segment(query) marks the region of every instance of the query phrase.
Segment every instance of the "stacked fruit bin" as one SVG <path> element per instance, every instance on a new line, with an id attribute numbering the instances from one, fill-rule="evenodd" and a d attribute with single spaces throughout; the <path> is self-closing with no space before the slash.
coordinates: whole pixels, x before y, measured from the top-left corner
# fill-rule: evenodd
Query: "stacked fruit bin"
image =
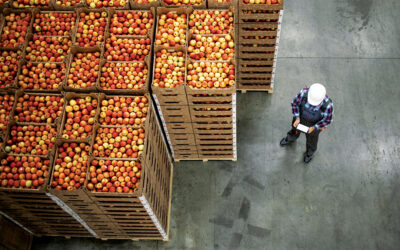
<path id="1" fill-rule="evenodd" d="M 0 43 L 4 65 L 0 83 L 2 90 L 1 99 L 2 109 L 6 110 L 2 114 L 2 147 L 0 173 L 1 182 L 0 199 L 1 211 L 20 223 L 36 235 L 89 237 L 91 235 L 85 227 L 60 207 L 47 194 L 47 187 L 53 161 L 54 148 L 56 136 L 62 114 L 63 95 L 60 91 L 62 79 L 65 72 L 65 57 L 69 53 L 71 38 L 70 30 L 66 29 L 62 32 L 46 29 L 51 17 L 44 6 L 35 6 L 41 9 L 20 8 L 32 6 L 23 6 L 14 1 L 14 6 L 22 9 L 7 9 L 3 11 L 4 17 L 1 23 L 1 38 Z M 66 13 L 67 18 L 73 18 L 74 14 Z"/>
<path id="2" fill-rule="evenodd" d="M 5 153 L 1 154 L 1 181 L 0 203 L 1 211 L 19 222 L 36 235 L 87 237 L 91 236 L 87 229 L 72 216 L 59 207 L 47 194 L 47 186 L 51 171 L 58 125 L 62 113 L 63 99 L 62 94 L 38 93 L 29 93 L 17 90 L 15 97 L 16 102 L 12 116 L 11 125 L 5 141 Z"/>
<path id="3" fill-rule="evenodd" d="M 175 161 L 184 160 L 236 160 L 236 97 L 235 74 L 234 27 L 233 11 L 227 9 L 209 10 L 195 9 L 188 12 L 187 39 L 176 41 L 180 44 L 166 44 L 161 41 L 165 48 L 156 48 L 155 52 L 152 90 L 170 147 Z M 163 9 L 161 13 L 173 16 L 174 10 Z M 225 20 L 216 25 L 212 25 L 213 21 L 221 18 Z M 162 40 L 164 35 L 160 32 L 155 35 Z M 166 17 L 159 17 L 159 25 L 164 24 L 162 20 Z M 210 22 L 203 20 L 206 15 Z M 187 43 L 186 49 L 181 47 Z"/>
<path id="4" fill-rule="evenodd" d="M 93 237 L 104 239 L 168 239 L 172 175 L 172 164 L 148 93 L 149 85 L 155 13 L 154 9 L 132 11 L 123 9 L 130 5 L 89 9 L 94 6 L 92 1 L 63 1 L 49 1 L 50 8 L 37 8 L 5 9 L 1 21 L 0 49 L 1 53 L 0 92 L 1 111 L 0 116 L 0 179 L 0 211 L 38 236 Z M 109 7 L 112 1 L 96 1 L 96 7 Z"/>
<path id="5" fill-rule="evenodd" d="M 238 60 L 238 89 L 243 92 L 250 91 L 267 91 L 272 94 L 274 87 L 274 82 L 277 56 L 278 52 L 281 23 L 283 15 L 283 10 L 284 0 L 238 0 L 238 9 L 237 40 L 239 48 L 239 52 L 237 56 Z"/>

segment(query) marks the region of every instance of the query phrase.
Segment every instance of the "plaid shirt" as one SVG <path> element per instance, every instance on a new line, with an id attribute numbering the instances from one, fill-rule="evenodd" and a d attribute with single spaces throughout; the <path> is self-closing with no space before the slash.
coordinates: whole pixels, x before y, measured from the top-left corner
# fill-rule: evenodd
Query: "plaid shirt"
<path id="1" fill-rule="evenodd" d="M 322 112 L 323 117 L 321 121 L 314 125 L 314 128 L 317 129 L 321 130 L 325 128 L 332 122 L 334 110 L 333 109 L 333 104 L 334 103 L 330 102 L 325 111 Z M 297 118 L 301 117 L 299 112 L 301 103 L 303 98 L 307 95 L 309 88 L 303 88 L 296 96 L 291 103 L 293 116 Z M 328 96 L 325 96 L 324 100 L 317 106 L 310 105 L 308 102 L 305 105 L 306 108 L 316 111 L 326 102 L 330 101 L 329 100 Z"/>

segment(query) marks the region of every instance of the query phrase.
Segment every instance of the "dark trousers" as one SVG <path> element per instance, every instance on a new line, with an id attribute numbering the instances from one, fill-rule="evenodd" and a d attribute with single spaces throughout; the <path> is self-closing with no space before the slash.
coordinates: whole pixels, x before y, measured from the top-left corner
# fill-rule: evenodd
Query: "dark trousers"
<path id="1" fill-rule="evenodd" d="M 306 151 L 308 156 L 312 156 L 313 154 L 317 149 L 318 140 L 319 136 L 320 130 L 315 130 L 311 133 L 307 133 L 306 136 Z M 295 119 L 293 119 L 292 124 L 292 128 L 287 134 L 286 140 L 290 143 L 291 142 L 295 142 L 293 141 L 297 140 L 301 133 L 301 132 L 294 127 L 293 126 Z"/>

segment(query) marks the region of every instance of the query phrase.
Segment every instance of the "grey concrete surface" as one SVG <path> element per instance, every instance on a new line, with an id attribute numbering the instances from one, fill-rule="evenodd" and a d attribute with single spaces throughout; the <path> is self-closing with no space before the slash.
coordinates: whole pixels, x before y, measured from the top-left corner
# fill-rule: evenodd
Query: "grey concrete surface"
<path id="1" fill-rule="evenodd" d="M 400 2 L 396 0 L 286 0 L 281 44 L 279 54 L 274 95 L 256 93 L 238 94 L 238 161 L 186 162 L 175 164 L 170 237 L 170 242 L 101 241 L 90 239 L 73 239 L 69 240 L 52 238 L 35 239 L 32 249 L 269 249 L 273 250 L 316 249 L 364 249 L 400 249 L 400 111 L 400 32 L 399 24 Z M 299 89 L 314 82 L 324 83 L 335 105 L 334 121 L 330 128 L 321 133 L 319 148 L 312 162 L 306 166 L 302 161 L 305 144 L 304 136 L 288 148 L 279 148 L 279 142 L 291 126 L 290 101 Z"/>

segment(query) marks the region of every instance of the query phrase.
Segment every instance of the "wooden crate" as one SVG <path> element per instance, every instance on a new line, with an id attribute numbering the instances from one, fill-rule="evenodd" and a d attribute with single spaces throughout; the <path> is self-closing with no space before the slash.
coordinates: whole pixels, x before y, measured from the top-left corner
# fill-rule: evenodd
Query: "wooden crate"
<path id="1" fill-rule="evenodd" d="M 161 130 L 156 117 L 153 106 L 149 111 L 145 126 L 146 135 L 143 152 L 138 159 L 142 165 L 140 184 L 134 193 L 87 192 L 91 199 L 114 224 L 122 233 L 121 235 L 109 235 L 108 239 L 155 239 L 168 240 L 168 234 L 172 176 L 172 166 L 167 149 L 162 137 Z"/>
<path id="2" fill-rule="evenodd" d="M 161 117 L 162 115 L 162 120 L 166 123 L 172 123 L 176 122 L 181 123 L 190 122 L 191 120 L 188 106 L 159 106 L 161 107 L 157 107 L 160 114 Z"/>
<path id="3" fill-rule="evenodd" d="M 11 107 L 12 106 L 8 107 L 11 109 L 8 116 L 6 118 L 7 124 L 3 124 L 5 125 L 1 131 L 0 129 L 0 138 L 2 143 L 5 143 L 7 136 L 8 136 L 11 125 L 15 111 L 16 103 L 17 105 L 16 91 L 11 89 L 7 90 L 4 90 L 0 91 L 0 96 L 9 95 L 10 97 L 14 97 L 13 106 Z M 1 149 L 3 148 L 1 145 Z"/>
<path id="4" fill-rule="evenodd" d="M 177 122 L 173 123 L 166 123 L 164 128 L 166 128 L 170 134 L 193 134 L 193 130 L 192 123 L 187 122 L 183 123 L 185 122 L 180 123 Z"/>
<path id="5" fill-rule="evenodd" d="M 196 145 L 195 135 L 193 134 L 184 134 L 186 133 L 181 134 L 177 134 L 169 133 L 169 137 L 172 145 L 175 146 L 185 146 Z"/>
<path id="6" fill-rule="evenodd" d="M 150 59 L 149 57 L 143 62 L 135 62 L 129 61 L 131 62 L 119 62 L 115 61 L 111 62 L 104 60 L 103 59 L 100 63 L 100 73 L 96 85 L 99 92 L 102 92 L 108 94 L 118 94 L 127 95 L 144 94 L 149 92 L 150 76 Z M 101 68 L 105 66 L 103 65 L 107 62 L 112 63 L 134 64 L 135 63 L 140 64 L 144 64 L 148 71 L 145 82 L 142 88 L 138 89 L 126 89 L 122 88 L 118 89 L 113 89 L 105 87 L 104 87 L 100 84 L 102 83 L 101 79 L 103 76 L 101 70 Z"/>
<path id="7" fill-rule="evenodd" d="M 0 89 L 1 91 L 8 90 L 15 90 L 17 87 L 17 78 L 18 74 L 21 69 L 22 60 L 24 57 L 24 49 L 19 48 L 23 45 L 20 46 L 20 47 L 16 48 L 0 48 L 1 58 L 2 61 L 3 59 L 7 65 L 8 63 L 8 67 L 12 66 L 16 68 L 13 70 L 9 69 L 8 73 L 12 72 L 15 75 L 13 79 L 6 79 L 6 81 L 0 81 Z M 2 55 L 6 50 L 8 54 L 9 53 L 15 53 L 17 56 L 17 60 L 19 61 L 14 64 L 13 64 L 9 61 L 7 61 L 7 57 Z"/>
<path id="8" fill-rule="evenodd" d="M 110 9 L 108 10 L 110 15 L 110 23 L 108 35 L 105 37 L 113 36 L 122 37 L 126 36 L 127 37 L 134 37 L 138 38 L 143 36 L 137 35 L 124 35 L 114 34 L 110 31 L 111 27 L 111 23 L 114 16 L 116 14 L 119 12 L 128 12 L 133 14 L 137 12 L 142 12 L 142 13 L 146 12 L 152 15 L 153 17 L 153 24 L 151 28 L 147 34 L 147 38 L 148 37 L 153 41 L 154 34 L 155 30 L 155 25 L 157 24 L 157 20 L 156 7 L 151 7 L 147 8 L 132 8 L 132 10 L 118 10 Z M 148 5 L 153 5 L 158 3 L 157 2 L 157 1 L 151 3 Z M 145 4 L 140 4 L 143 5 L 147 5 Z M 129 1 L 133 2 L 132 0 Z M 151 53 L 148 54 L 151 55 Z"/>
<path id="9" fill-rule="evenodd" d="M 209 104 L 207 105 L 214 104 L 232 104 L 233 102 L 232 93 L 228 93 L 226 94 L 187 94 L 188 102 L 189 105 L 198 105 Z"/>
<path id="10" fill-rule="evenodd" d="M 51 236 L 74 237 L 90 237 L 92 236 L 76 219 L 66 212 L 42 190 L 14 190 L 0 190 L 0 210 L 15 220 L 38 236 Z"/>
<path id="11" fill-rule="evenodd" d="M 6 24 L 5 16 L 7 16 L 11 14 L 12 13 L 18 14 L 22 13 L 26 13 L 31 15 L 30 22 L 27 28 L 26 35 L 23 43 L 21 43 L 14 47 L 6 46 L 2 46 L 3 48 L 1 49 L 19 49 L 23 51 L 26 47 L 27 43 L 28 43 L 27 36 L 31 33 L 32 29 L 33 20 L 34 16 L 33 17 L 34 10 L 30 8 L 16 9 L 9 8 L 5 8 L 4 10 L 3 8 L 3 17 L 1 18 L 0 29 L 0 35 L 2 35 L 3 31 L 3 29 Z M 8 0 L 10 1 L 12 0 Z"/>
<path id="12" fill-rule="evenodd" d="M 233 113 L 233 105 L 223 105 L 214 104 L 210 105 L 194 105 L 189 107 L 192 122 L 203 122 L 224 121 L 232 121 Z"/>
<path id="13" fill-rule="evenodd" d="M 96 110 L 97 110 L 94 118 L 96 119 L 98 116 L 100 112 L 99 105 L 100 107 L 99 94 L 95 93 L 81 94 L 71 92 L 67 92 L 64 97 L 64 101 L 63 114 L 61 119 L 60 120 L 60 124 L 57 139 L 60 140 L 64 140 L 63 135 L 63 131 L 67 118 L 65 110 L 67 105 L 71 99 L 90 97 L 97 100 L 97 104 Z M 90 134 L 88 137 L 80 139 L 74 140 L 69 140 L 71 141 L 89 143 L 93 142 L 92 141 L 92 137 Z M 92 129 L 92 136 L 94 132 Z"/>
<path id="14" fill-rule="evenodd" d="M 85 88 L 76 88 L 69 86 L 68 85 L 68 77 L 73 59 L 74 61 L 75 54 L 80 53 L 93 53 L 97 52 L 100 53 L 99 59 L 101 59 L 103 55 L 103 47 L 101 46 L 87 47 L 80 47 L 72 45 L 71 50 L 70 49 L 70 54 L 67 59 L 67 68 L 65 77 L 63 85 L 63 90 L 71 92 L 85 93 L 90 92 L 97 92 L 98 88 L 98 79 L 96 79 L 96 82 L 91 86 L 89 86 Z M 98 74 L 100 75 L 100 68 L 99 66 L 99 70 Z M 100 65 L 100 61 L 99 64 Z"/>
<path id="15" fill-rule="evenodd" d="M 174 88 L 163 88 L 156 86 L 152 84 L 151 88 L 153 96 L 157 105 L 157 106 L 162 105 L 187 105 L 186 92 L 185 84 L 186 80 L 186 73 L 182 85 L 178 86 Z M 154 49 L 153 68 L 153 77 L 154 79 L 155 71 L 156 53 L 163 49 L 165 49 L 171 53 L 179 51 L 183 53 L 183 57 L 186 64 L 186 52 L 185 48 L 180 47 L 174 48 L 163 48 L 159 46 Z"/>
<path id="16" fill-rule="evenodd" d="M 238 0 L 238 15 L 239 23 L 254 22 L 260 21 L 263 22 L 278 22 L 279 17 L 279 11 L 284 9 L 283 8 L 284 4 L 284 0 L 281 0 L 281 4 L 277 5 L 257 4 L 245 4 L 242 0 Z M 278 13 L 274 13 L 274 12 L 278 12 Z"/>

